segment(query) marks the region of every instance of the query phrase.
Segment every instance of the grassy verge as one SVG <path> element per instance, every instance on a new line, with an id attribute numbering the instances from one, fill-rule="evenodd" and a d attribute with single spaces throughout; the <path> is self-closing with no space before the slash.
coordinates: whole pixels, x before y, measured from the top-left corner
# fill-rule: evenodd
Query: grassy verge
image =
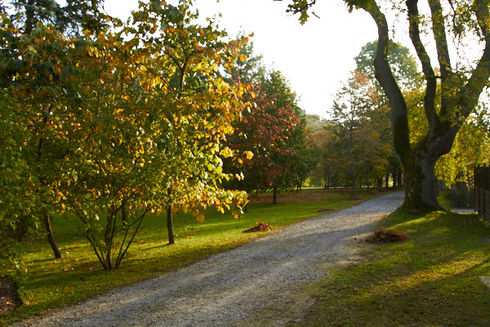
<path id="1" fill-rule="evenodd" d="M 463 216 L 442 212 L 438 212 L 420 216 L 413 216 L 398 210 L 384 221 L 385 228 L 406 232 L 410 238 L 409 242 L 369 246 L 366 250 L 366 260 L 358 264 L 345 268 L 339 268 L 310 290 L 316 301 L 300 326 L 490 326 L 490 290 L 481 283 L 480 276 L 490 276 L 490 229 L 484 226 L 476 216 Z"/>
<path id="2" fill-rule="evenodd" d="M 42 312 L 48 309 L 75 303 L 114 288 L 130 284 L 175 270 L 219 252 L 233 248 L 265 234 L 262 233 L 244 234 L 242 230 L 254 226 L 258 221 L 271 224 L 275 232 L 283 226 L 315 216 L 324 211 L 341 209 L 351 206 L 373 195 L 365 194 L 361 195 L 359 200 L 352 200 L 348 193 L 337 193 L 318 191 L 305 191 L 301 193 L 286 194 L 278 205 L 274 205 L 262 203 L 250 205 L 247 213 L 237 221 L 228 215 L 209 213 L 205 223 L 197 224 L 191 216 L 181 215 L 176 217 L 176 226 L 177 244 L 173 246 L 166 246 L 166 229 L 163 217 L 150 217 L 146 220 L 142 229 L 131 249 L 127 259 L 119 270 L 109 273 L 102 271 L 89 245 L 81 235 L 79 221 L 69 218 L 55 219 L 55 232 L 63 253 L 62 260 L 53 260 L 48 245 L 43 240 L 23 245 L 25 254 L 24 259 L 29 270 L 18 277 L 20 292 L 24 305 L 9 314 L 0 317 L 0 324 L 7 324 Z M 0 270 L 0 275 L 5 274 L 6 270 Z M 289 201 L 296 197 L 301 199 L 296 201 Z"/>

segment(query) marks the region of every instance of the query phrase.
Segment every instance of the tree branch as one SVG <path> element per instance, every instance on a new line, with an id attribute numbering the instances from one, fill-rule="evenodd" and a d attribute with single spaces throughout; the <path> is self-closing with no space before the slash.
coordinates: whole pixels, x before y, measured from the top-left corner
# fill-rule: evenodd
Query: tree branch
<path id="1" fill-rule="evenodd" d="M 436 45 L 437 52 L 441 73 L 441 78 L 443 83 L 445 82 L 447 77 L 452 71 L 451 62 L 448 48 L 444 17 L 442 8 L 440 0 L 428 0 L 431 12 L 432 25 L 432 29 L 434 34 L 434 38 Z"/>
<path id="2" fill-rule="evenodd" d="M 388 26 L 385 15 L 381 12 L 379 7 L 374 0 L 369 0 L 361 2 L 358 6 L 369 13 L 376 23 L 378 30 L 378 46 L 375 61 L 375 75 L 385 92 L 389 100 L 391 107 L 391 113 L 395 148 L 402 162 L 406 162 L 409 158 L 411 150 L 410 147 L 407 105 L 402 93 L 395 79 L 387 58 L 388 47 L 389 43 L 389 33 Z"/>
<path id="3" fill-rule="evenodd" d="M 435 108 L 435 100 L 436 96 L 437 82 L 432 65 L 431 64 L 430 58 L 425 47 L 422 42 L 420 36 L 419 21 L 418 0 L 407 0 L 406 5 L 408 10 L 409 28 L 409 34 L 421 64 L 426 82 L 426 89 L 424 99 L 424 104 L 425 114 L 429 124 L 429 135 L 432 134 L 439 124 L 439 120 Z"/>
<path id="4" fill-rule="evenodd" d="M 490 8 L 489 10 L 490 0 L 475 0 L 475 11 L 478 21 L 481 30 L 485 41 L 485 47 L 482 56 L 481 56 L 477 65 L 467 83 L 463 87 L 459 103 L 464 112 L 465 115 L 469 115 L 479 102 L 479 96 L 487 85 L 490 77 Z"/>

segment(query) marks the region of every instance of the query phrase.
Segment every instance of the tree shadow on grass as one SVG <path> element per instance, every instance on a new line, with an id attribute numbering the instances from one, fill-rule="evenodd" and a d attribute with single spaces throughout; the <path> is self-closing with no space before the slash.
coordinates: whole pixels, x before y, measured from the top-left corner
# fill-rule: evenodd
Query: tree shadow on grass
<path id="1" fill-rule="evenodd" d="M 317 301 L 301 325 L 306 326 L 480 326 L 487 326 L 490 321 L 490 292 L 480 283 L 479 276 L 483 274 L 490 274 L 490 266 L 488 256 L 490 245 L 482 242 L 482 236 L 490 234 L 490 230 L 485 228 L 476 217 L 455 215 L 444 213 L 436 213 L 419 221 L 412 221 L 406 217 L 394 215 L 385 222 L 386 227 L 409 232 L 411 240 L 405 243 L 376 246 L 366 261 L 335 273 L 321 284 L 315 292 Z"/>

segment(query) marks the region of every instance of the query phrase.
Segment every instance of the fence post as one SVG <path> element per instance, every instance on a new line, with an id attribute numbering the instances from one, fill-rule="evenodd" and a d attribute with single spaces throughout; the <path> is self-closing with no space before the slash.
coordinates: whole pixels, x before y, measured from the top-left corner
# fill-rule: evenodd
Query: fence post
<path id="1" fill-rule="evenodd" d="M 474 177 L 475 191 L 475 206 L 478 213 L 482 218 L 490 220 L 490 167 L 480 167 L 475 169 Z"/>

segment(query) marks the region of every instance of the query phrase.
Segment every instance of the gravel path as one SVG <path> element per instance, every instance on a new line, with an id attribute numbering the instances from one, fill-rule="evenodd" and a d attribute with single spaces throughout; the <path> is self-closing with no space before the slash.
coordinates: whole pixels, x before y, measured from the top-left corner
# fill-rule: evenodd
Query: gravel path
<path id="1" fill-rule="evenodd" d="M 128 287 L 122 288 L 75 306 L 53 312 L 42 318 L 23 322 L 20 326 L 170 326 L 281 326 L 292 320 L 301 318 L 301 313 L 311 302 L 303 291 L 306 285 L 319 279 L 327 273 L 329 266 L 356 260 L 355 237 L 372 230 L 378 220 L 391 212 L 401 204 L 402 194 L 395 193 L 365 202 L 352 208 L 321 216 L 289 227 L 281 231 L 238 248 L 209 258 L 173 273 Z"/>

